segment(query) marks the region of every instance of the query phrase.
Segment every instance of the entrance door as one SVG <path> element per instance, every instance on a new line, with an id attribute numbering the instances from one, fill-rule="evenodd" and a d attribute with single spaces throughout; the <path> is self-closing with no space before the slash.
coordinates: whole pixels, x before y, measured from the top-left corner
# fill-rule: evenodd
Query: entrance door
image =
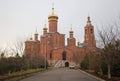
<path id="1" fill-rule="evenodd" d="M 66 51 L 63 51 L 62 56 L 62 60 L 66 60 Z"/>
<path id="2" fill-rule="evenodd" d="M 65 67 L 69 67 L 69 62 L 65 62 Z"/>

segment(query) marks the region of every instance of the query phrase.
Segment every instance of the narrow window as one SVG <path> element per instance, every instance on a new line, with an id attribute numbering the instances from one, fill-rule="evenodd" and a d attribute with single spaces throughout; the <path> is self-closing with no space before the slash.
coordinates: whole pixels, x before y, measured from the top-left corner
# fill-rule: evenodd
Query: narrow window
<path id="1" fill-rule="evenodd" d="M 56 45 L 57 43 L 57 36 L 56 38 Z"/>
<path id="2" fill-rule="evenodd" d="M 62 56 L 62 60 L 66 60 L 66 51 L 63 51 Z"/>
<path id="3" fill-rule="evenodd" d="M 52 59 L 52 53 L 50 53 L 50 59 Z"/>
<path id="4" fill-rule="evenodd" d="M 93 33 L 93 30 L 91 28 L 91 33 Z"/>

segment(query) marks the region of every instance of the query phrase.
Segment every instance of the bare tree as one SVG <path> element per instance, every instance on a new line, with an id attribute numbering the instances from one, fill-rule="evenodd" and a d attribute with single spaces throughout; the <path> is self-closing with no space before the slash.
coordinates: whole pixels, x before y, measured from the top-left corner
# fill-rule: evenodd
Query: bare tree
<path id="1" fill-rule="evenodd" d="M 22 56 L 24 53 L 24 49 L 25 47 L 24 42 L 26 41 L 22 40 L 18 40 L 14 43 L 13 43 L 11 47 L 9 47 L 12 53 L 16 55 L 16 54 Z"/>
<path id="2" fill-rule="evenodd" d="M 7 47 L 3 47 L 1 48 L 0 49 L 0 55 L 6 57 L 8 57 L 9 49 Z"/>
<path id="3" fill-rule="evenodd" d="M 0 47 L 0 57 L 1 59 L 2 50 Z"/>
<path id="4" fill-rule="evenodd" d="M 114 25 L 109 25 L 102 28 L 102 30 L 98 30 L 98 33 L 100 42 L 99 42 L 102 47 L 103 51 L 104 52 L 102 52 L 105 59 L 106 65 L 107 63 L 108 73 L 108 79 L 111 79 L 111 64 L 113 60 L 113 57 L 115 53 L 115 48 L 114 50 L 113 45 L 115 45 L 116 40 L 117 40 L 120 38 L 119 35 L 120 30 L 119 32 L 120 28 L 119 30 L 120 27 L 116 24 L 112 24 Z"/>

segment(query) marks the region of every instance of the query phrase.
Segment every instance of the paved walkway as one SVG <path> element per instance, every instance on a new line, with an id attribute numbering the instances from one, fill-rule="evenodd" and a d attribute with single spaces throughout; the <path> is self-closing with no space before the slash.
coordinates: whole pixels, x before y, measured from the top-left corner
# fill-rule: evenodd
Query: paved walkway
<path id="1" fill-rule="evenodd" d="M 25 79 L 21 80 L 22 81 L 99 81 L 94 78 L 83 73 L 78 69 L 78 70 L 66 68 L 56 68 L 58 69 L 54 69 L 51 71 L 45 72 L 43 73 L 39 73 Z"/>

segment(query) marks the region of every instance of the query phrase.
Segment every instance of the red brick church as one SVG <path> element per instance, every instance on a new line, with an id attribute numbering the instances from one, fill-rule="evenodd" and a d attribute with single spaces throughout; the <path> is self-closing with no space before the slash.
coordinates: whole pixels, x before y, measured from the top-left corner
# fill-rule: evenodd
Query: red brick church
<path id="1" fill-rule="evenodd" d="M 69 38 L 67 38 L 67 45 L 65 45 L 65 34 L 62 34 L 58 32 L 58 16 L 54 14 L 54 8 L 52 8 L 52 12 L 48 17 L 49 28 L 46 27 L 46 25 L 44 26 L 43 31 L 43 35 L 40 36 L 40 41 L 38 38 L 38 32 L 36 31 L 34 35 L 34 40 L 32 37 L 28 40 L 25 43 L 25 54 L 31 57 L 36 54 L 40 54 L 42 56 L 46 58 L 50 66 L 56 66 L 57 68 L 58 64 L 60 66 L 69 66 L 71 64 L 75 63 L 73 59 L 73 57 L 78 55 L 79 56 L 83 54 L 85 54 L 79 59 L 83 59 L 83 56 L 88 52 L 97 50 L 96 49 L 96 43 L 94 33 L 94 27 L 91 23 L 90 17 L 88 15 L 87 22 L 87 23 L 84 28 L 84 41 L 83 43 L 77 42 L 77 46 L 76 43 L 76 38 L 74 36 L 74 32 L 71 27 L 69 34 Z"/>

